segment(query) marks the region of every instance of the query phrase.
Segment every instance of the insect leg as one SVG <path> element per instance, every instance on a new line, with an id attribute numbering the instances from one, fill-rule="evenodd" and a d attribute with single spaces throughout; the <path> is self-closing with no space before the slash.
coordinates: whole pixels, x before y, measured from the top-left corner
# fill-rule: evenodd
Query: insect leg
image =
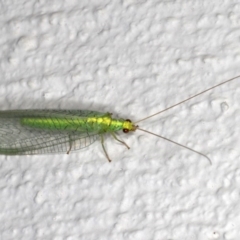
<path id="1" fill-rule="evenodd" d="M 72 148 L 72 141 L 70 135 L 69 136 L 69 145 L 70 143 L 69 150 L 68 149 L 67 154 L 69 154 Z"/>
<path id="2" fill-rule="evenodd" d="M 109 157 L 104 145 L 104 139 L 103 134 L 100 134 L 101 138 L 101 144 L 105 154 L 109 162 L 111 162 L 111 159 Z"/>
<path id="3" fill-rule="evenodd" d="M 125 143 L 125 142 L 120 140 L 120 138 L 119 140 L 114 132 L 111 132 L 111 134 L 115 140 L 116 140 L 124 145 L 129 149 L 131 148 Z"/>

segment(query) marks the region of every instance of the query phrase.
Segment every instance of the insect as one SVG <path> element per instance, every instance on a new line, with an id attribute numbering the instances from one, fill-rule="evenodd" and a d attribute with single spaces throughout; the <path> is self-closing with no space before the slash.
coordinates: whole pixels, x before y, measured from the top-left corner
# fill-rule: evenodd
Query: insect
<path id="1" fill-rule="evenodd" d="M 113 118 L 111 113 L 104 113 L 85 110 L 14 110 L 0 111 L 0 154 L 11 155 L 28 155 L 54 153 L 64 152 L 68 154 L 73 151 L 89 146 L 96 140 L 100 138 L 101 144 L 104 152 L 109 162 L 111 162 L 111 160 L 104 145 L 104 135 L 108 133 L 117 141 L 129 148 L 127 144 L 116 136 L 116 132 L 120 130 L 126 133 L 138 130 L 148 133 L 178 145 L 204 157 L 211 163 L 211 160 L 205 155 L 200 152 L 169 139 L 141 128 L 136 124 L 150 118 L 190 100 L 204 93 L 236 79 L 240 77 L 240 76 L 237 76 L 207 89 L 184 100 L 156 113 L 133 123 L 131 120 L 127 119 L 126 120 L 122 119 Z"/>

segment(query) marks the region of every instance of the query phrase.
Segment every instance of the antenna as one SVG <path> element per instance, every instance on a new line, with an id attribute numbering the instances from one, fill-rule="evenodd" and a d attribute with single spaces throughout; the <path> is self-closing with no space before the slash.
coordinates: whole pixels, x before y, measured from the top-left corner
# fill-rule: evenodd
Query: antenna
<path id="1" fill-rule="evenodd" d="M 216 85 L 203 91 L 188 98 L 167 108 L 156 113 L 142 119 L 135 122 L 136 123 L 138 123 L 155 116 L 170 109 L 175 107 L 185 102 L 189 101 L 189 100 L 198 96 L 202 94 L 211 90 L 220 86 L 236 79 L 240 77 L 240 75 L 239 75 L 235 77 L 223 82 Z"/>
<path id="2" fill-rule="evenodd" d="M 140 128 L 138 127 L 137 129 L 139 130 L 155 136 L 161 138 L 177 145 L 191 151 L 200 155 L 204 157 L 209 161 L 210 165 L 212 165 L 212 161 L 205 155 L 200 152 L 197 151 L 184 145 L 183 145 L 172 140 L 157 134 L 151 132 Z"/>

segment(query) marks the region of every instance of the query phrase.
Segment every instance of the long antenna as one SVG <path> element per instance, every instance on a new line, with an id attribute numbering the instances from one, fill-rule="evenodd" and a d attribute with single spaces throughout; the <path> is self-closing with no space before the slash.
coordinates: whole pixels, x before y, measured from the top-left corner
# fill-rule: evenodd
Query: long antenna
<path id="1" fill-rule="evenodd" d="M 172 140 L 157 134 L 151 132 L 140 128 L 138 127 L 136 128 L 139 130 L 155 136 L 161 138 L 177 145 L 184 148 L 189 150 L 200 155 L 204 157 L 209 161 L 210 165 L 212 165 L 212 163 L 210 159 L 211 158 L 209 158 L 205 155 L 200 152 L 197 151 L 184 145 L 183 145 Z"/>
<path id="2" fill-rule="evenodd" d="M 157 115 L 168 110 L 177 106 L 185 102 L 189 101 L 189 100 L 198 96 L 215 88 L 229 82 L 234 80 L 240 77 L 240 75 L 239 75 L 235 77 L 223 82 L 216 85 L 203 91 L 188 98 L 182 101 L 167 108 L 156 113 L 142 119 L 135 122 L 136 123 L 138 123 L 145 120 Z"/>

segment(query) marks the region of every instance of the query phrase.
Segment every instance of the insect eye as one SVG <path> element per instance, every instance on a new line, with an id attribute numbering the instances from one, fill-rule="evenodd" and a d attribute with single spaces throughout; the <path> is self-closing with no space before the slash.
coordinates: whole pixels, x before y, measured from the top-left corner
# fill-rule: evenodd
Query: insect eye
<path id="1" fill-rule="evenodd" d="M 128 133 L 130 131 L 127 129 L 123 129 L 124 134 L 125 133 Z"/>

